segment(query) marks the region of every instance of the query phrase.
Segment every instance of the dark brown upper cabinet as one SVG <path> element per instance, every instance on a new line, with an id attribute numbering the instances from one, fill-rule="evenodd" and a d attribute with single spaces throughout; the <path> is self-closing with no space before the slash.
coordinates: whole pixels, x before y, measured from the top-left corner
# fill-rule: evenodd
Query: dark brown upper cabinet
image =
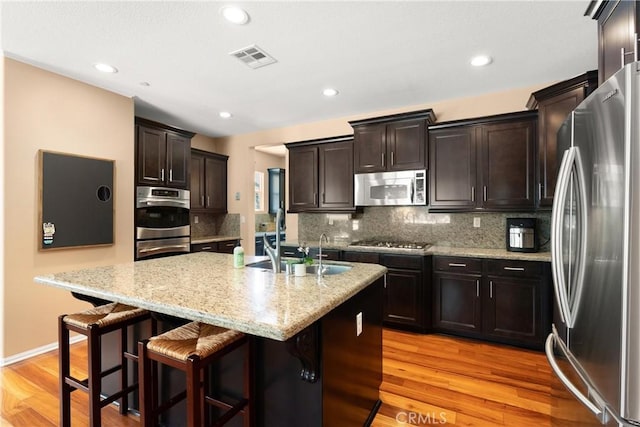
<path id="1" fill-rule="evenodd" d="M 136 181 L 138 185 L 164 186 L 185 189 L 189 189 L 190 177 L 190 154 L 191 138 L 196 134 L 167 126 L 141 118 L 136 118 Z"/>
<path id="2" fill-rule="evenodd" d="M 351 135 L 285 144 L 289 151 L 289 212 L 335 212 L 354 211 L 353 190 L 353 138 Z"/>
<path id="3" fill-rule="evenodd" d="M 637 1 L 591 1 L 585 14 L 598 21 L 598 58 L 599 80 L 600 84 L 604 82 L 623 66 L 640 58 L 638 50 L 638 24 L 640 20 L 640 12 Z"/>
<path id="4" fill-rule="evenodd" d="M 438 124 L 429 127 L 430 193 L 430 211 L 453 211 L 478 210 L 499 211 L 530 210 L 535 209 L 534 184 L 535 151 L 537 119 L 537 112 L 521 112 Z"/>
<path id="5" fill-rule="evenodd" d="M 538 135 L 537 158 L 538 163 L 537 172 L 537 189 L 538 207 L 545 209 L 552 207 L 558 167 L 560 160 L 557 150 L 557 133 L 560 127 L 569 114 L 598 86 L 598 70 L 593 70 L 565 81 L 553 85 L 535 92 L 531 95 L 526 107 L 531 110 L 538 109 Z"/>
<path id="6" fill-rule="evenodd" d="M 354 130 L 354 173 L 363 173 L 402 170 L 426 169 L 428 165 L 426 143 L 426 127 L 436 121 L 435 113 L 430 109 L 410 113 L 406 113 L 349 122 Z"/>
<path id="7" fill-rule="evenodd" d="M 195 212 L 212 213 L 227 213 L 227 166 L 228 156 L 208 152 L 194 149 L 191 152 L 191 210 Z"/>

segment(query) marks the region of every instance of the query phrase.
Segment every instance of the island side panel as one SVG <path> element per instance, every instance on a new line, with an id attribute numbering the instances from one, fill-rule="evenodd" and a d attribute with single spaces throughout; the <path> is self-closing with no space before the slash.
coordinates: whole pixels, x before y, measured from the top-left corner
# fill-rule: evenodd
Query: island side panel
<path id="1" fill-rule="evenodd" d="M 372 420 L 378 407 L 379 390 L 382 380 L 382 338 L 383 292 L 384 279 L 380 278 L 371 285 L 321 319 L 322 341 L 322 353 L 321 376 L 323 383 L 322 399 L 323 403 L 323 426 L 364 426 L 368 419 Z M 357 316 L 362 313 L 362 332 L 357 336 Z"/>

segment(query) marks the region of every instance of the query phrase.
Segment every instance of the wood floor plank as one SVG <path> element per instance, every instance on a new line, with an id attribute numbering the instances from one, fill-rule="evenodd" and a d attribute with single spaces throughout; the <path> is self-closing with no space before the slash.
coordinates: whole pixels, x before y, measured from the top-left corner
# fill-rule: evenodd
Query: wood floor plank
<path id="1" fill-rule="evenodd" d="M 380 389 L 381 407 L 372 425 L 376 427 L 423 426 L 442 424 L 442 417 L 450 426 L 492 427 L 497 426 L 524 427 L 550 427 L 550 383 L 552 374 L 543 353 L 435 334 L 425 335 L 384 329 L 383 334 L 383 382 Z M 58 426 L 58 366 L 57 351 L 52 352 L 0 369 L 1 399 L 0 427 Z M 111 406 L 102 410 L 103 427 L 126 427 L 139 426 L 139 419 L 134 415 L 120 416 L 115 407 Z M 75 425 L 88 425 L 87 400 L 86 393 L 76 392 L 72 394 L 72 417 Z M 86 377 L 86 342 L 72 345 L 72 373 L 79 378 Z"/>

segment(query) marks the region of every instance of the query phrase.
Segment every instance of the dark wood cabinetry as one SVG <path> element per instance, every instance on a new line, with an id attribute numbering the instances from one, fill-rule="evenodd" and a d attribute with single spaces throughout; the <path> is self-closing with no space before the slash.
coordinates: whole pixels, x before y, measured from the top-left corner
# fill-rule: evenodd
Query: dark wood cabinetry
<path id="1" fill-rule="evenodd" d="M 605 81 L 626 64 L 631 62 L 640 57 L 637 52 L 638 46 L 638 24 L 640 20 L 640 11 L 637 1 L 592 1 L 586 13 L 598 21 L 598 40 L 599 44 L 598 55 L 599 84 Z"/>
<path id="2" fill-rule="evenodd" d="M 537 112 L 521 112 L 488 117 L 450 122 L 429 127 L 430 193 L 430 209 L 436 211 L 459 211 L 480 209 L 493 211 L 530 210 L 535 208 L 534 186 L 535 146 L 536 140 Z"/>
<path id="3" fill-rule="evenodd" d="M 538 164 L 537 171 L 537 189 L 538 207 L 548 208 L 552 206 L 558 168 L 560 160 L 559 155 L 562 153 L 557 153 L 557 134 L 560 127 L 569 114 L 598 86 L 598 71 L 594 70 L 568 80 L 553 85 L 535 92 L 531 95 L 526 107 L 531 110 L 538 109 L 538 136 L 537 159 Z"/>
<path id="4" fill-rule="evenodd" d="M 191 244 L 191 252 L 208 252 L 229 253 L 229 254 L 233 253 L 233 250 L 240 242 L 236 239 L 214 242 Z"/>
<path id="5" fill-rule="evenodd" d="M 349 122 L 354 130 L 354 173 L 361 173 L 402 170 L 424 169 L 428 166 L 426 144 L 426 127 L 435 122 L 436 119 L 432 109 Z"/>
<path id="6" fill-rule="evenodd" d="M 227 166 L 228 156 L 193 149 L 191 152 L 191 161 L 192 167 L 190 180 L 191 184 L 191 210 L 195 212 L 214 213 L 227 213 Z"/>
<path id="7" fill-rule="evenodd" d="M 440 331 L 528 347 L 541 348 L 546 334 L 550 331 L 551 313 L 551 296 L 548 264 L 538 262 L 488 259 L 484 260 L 456 257 L 434 257 L 434 293 L 433 302 L 434 328 Z"/>
<path id="8" fill-rule="evenodd" d="M 354 211 L 353 192 L 353 139 L 350 135 L 331 138 L 285 144 L 289 150 L 289 212 L 329 212 Z"/>
<path id="9" fill-rule="evenodd" d="M 411 255 L 402 255 L 348 251 L 343 251 L 342 260 L 352 262 L 376 263 L 386 266 L 388 270 L 386 277 L 384 295 L 384 325 L 423 332 L 430 328 L 429 301 L 431 291 L 430 282 L 431 273 L 430 262 L 430 257 Z"/>
<path id="10" fill-rule="evenodd" d="M 185 189 L 189 189 L 190 163 L 190 152 L 191 138 L 196 134 L 167 126 L 141 118 L 136 118 L 136 181 L 138 185 L 165 186 Z"/>

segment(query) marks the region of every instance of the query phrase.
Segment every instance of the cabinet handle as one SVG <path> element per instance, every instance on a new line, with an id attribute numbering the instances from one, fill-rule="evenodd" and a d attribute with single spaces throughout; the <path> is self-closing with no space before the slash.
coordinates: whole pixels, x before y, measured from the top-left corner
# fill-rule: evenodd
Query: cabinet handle
<path id="1" fill-rule="evenodd" d="M 169 181 L 172 182 L 173 180 L 172 168 L 170 169 L 169 170 Z"/>
<path id="2" fill-rule="evenodd" d="M 480 295 L 479 296 L 480 285 L 480 281 L 478 278 L 476 281 L 476 296 L 479 297 Z"/>
<path id="3" fill-rule="evenodd" d="M 394 157 L 394 153 L 392 150 L 391 155 L 391 165 L 393 166 L 395 164 Z"/>
<path id="4" fill-rule="evenodd" d="M 381 155 L 382 167 L 386 166 L 385 165 L 385 153 L 382 153 Z"/>
<path id="5" fill-rule="evenodd" d="M 326 199 L 324 191 L 322 194 L 322 200 L 323 204 L 326 203 Z"/>
<path id="6" fill-rule="evenodd" d="M 203 196 L 205 195 L 201 196 L 201 205 L 204 206 L 205 206 L 205 196 Z"/>
<path id="7" fill-rule="evenodd" d="M 225 246 L 228 247 L 234 247 L 235 245 L 235 243 L 231 242 L 233 243 L 226 243 Z"/>
<path id="8" fill-rule="evenodd" d="M 317 257 L 320 258 L 326 258 L 329 256 L 326 254 L 319 255 L 318 253 Z"/>
<path id="9" fill-rule="evenodd" d="M 493 299 L 493 283 L 494 282 L 490 281 L 490 299 Z"/>
<path id="10" fill-rule="evenodd" d="M 475 202 L 475 186 L 472 186 L 471 189 L 471 201 L 474 202 Z"/>
<path id="11" fill-rule="evenodd" d="M 483 187 L 483 201 L 487 201 L 487 187 L 485 184 Z"/>
<path id="12" fill-rule="evenodd" d="M 205 251 L 210 250 L 213 248 L 210 246 L 204 246 L 206 247 L 201 247 L 201 251 Z"/>
<path id="13" fill-rule="evenodd" d="M 165 170 L 163 167 L 161 170 L 161 181 L 164 181 Z"/>
<path id="14" fill-rule="evenodd" d="M 283 253 L 284 255 L 293 256 L 295 255 L 295 252 L 291 251 L 283 251 Z"/>
<path id="15" fill-rule="evenodd" d="M 524 272 L 525 270 L 525 268 L 521 267 L 505 267 L 502 269 L 510 271 L 519 271 Z"/>
<path id="16" fill-rule="evenodd" d="M 207 207 L 211 205 L 210 200 L 210 196 L 207 196 Z"/>
<path id="17" fill-rule="evenodd" d="M 543 186 L 542 183 L 539 183 L 538 186 L 538 200 L 542 200 L 542 190 Z"/>
<path id="18" fill-rule="evenodd" d="M 448 266 L 451 267 L 465 267 L 468 265 L 461 263 L 449 263 Z"/>

